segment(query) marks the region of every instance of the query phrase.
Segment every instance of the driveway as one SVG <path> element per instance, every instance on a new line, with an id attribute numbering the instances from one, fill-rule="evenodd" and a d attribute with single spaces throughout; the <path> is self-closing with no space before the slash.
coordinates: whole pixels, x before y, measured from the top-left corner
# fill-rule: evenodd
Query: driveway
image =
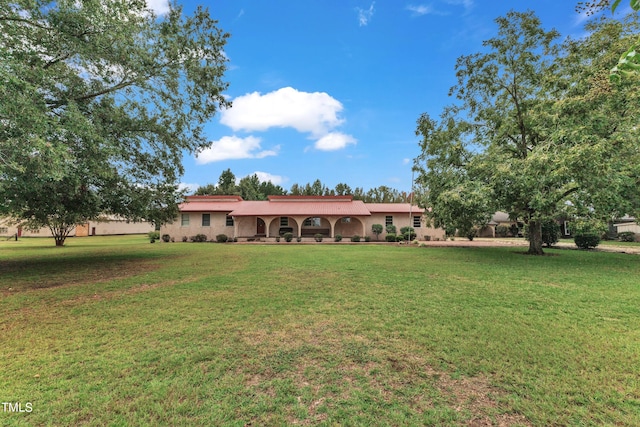
<path id="1" fill-rule="evenodd" d="M 445 241 L 429 241 L 425 242 L 421 241 L 420 243 L 430 247 L 521 247 L 525 248 L 529 245 L 528 241 L 523 238 L 475 238 L 472 242 L 465 238 L 457 238 L 453 241 L 449 240 Z M 606 245 L 600 245 L 593 251 L 610 252 L 636 254 L 640 254 L 640 246 L 635 246 L 613 245 L 608 244 Z M 572 249 L 577 249 L 574 243 L 564 242 L 554 244 L 553 248 Z"/>

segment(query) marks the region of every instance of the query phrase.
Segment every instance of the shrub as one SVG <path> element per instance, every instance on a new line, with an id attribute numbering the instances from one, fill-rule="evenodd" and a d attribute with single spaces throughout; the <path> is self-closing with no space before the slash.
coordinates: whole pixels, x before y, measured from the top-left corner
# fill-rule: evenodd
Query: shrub
<path id="1" fill-rule="evenodd" d="M 163 234 L 162 237 L 163 242 L 167 243 L 168 242 L 172 239 L 171 238 L 169 234 Z"/>
<path id="2" fill-rule="evenodd" d="M 217 235 L 216 236 L 216 241 L 219 243 L 224 243 L 228 241 L 229 240 L 227 235 L 223 234 L 219 234 Z"/>
<path id="3" fill-rule="evenodd" d="M 558 242 L 560 234 L 560 225 L 554 220 L 547 220 L 542 223 L 542 240 L 544 244 L 548 247 L 550 247 L 554 244 Z"/>
<path id="4" fill-rule="evenodd" d="M 360 242 L 361 238 L 361 236 L 357 235 L 355 235 L 351 237 L 351 242 Z"/>
<path id="5" fill-rule="evenodd" d="M 396 238 L 397 238 L 396 234 L 387 234 L 385 237 L 385 241 L 390 242 L 396 242 Z"/>
<path id="6" fill-rule="evenodd" d="M 285 232 L 283 236 L 286 242 L 291 242 L 293 238 L 293 233 L 289 232 Z"/>
<path id="7" fill-rule="evenodd" d="M 187 236 L 183 236 L 182 238 L 182 242 L 186 242 L 188 241 L 188 237 Z"/>
<path id="8" fill-rule="evenodd" d="M 417 236 L 414 230 L 414 228 L 408 226 L 400 228 L 400 231 L 403 236 L 404 240 L 411 241 L 413 241 Z"/>
<path id="9" fill-rule="evenodd" d="M 372 233 L 376 235 L 376 240 L 378 240 L 379 236 L 383 231 L 384 229 L 382 225 L 380 224 L 373 224 L 372 227 Z"/>
<path id="10" fill-rule="evenodd" d="M 318 233 L 314 235 L 314 238 L 316 242 L 322 242 L 323 238 L 323 235 L 319 233 Z"/>
<path id="11" fill-rule="evenodd" d="M 520 232 L 520 231 L 519 227 L 515 224 L 512 224 L 509 228 L 509 234 L 513 237 L 518 237 Z"/>
<path id="12" fill-rule="evenodd" d="M 280 236 L 276 236 L 275 239 L 276 242 L 280 242 Z"/>
<path id="13" fill-rule="evenodd" d="M 154 240 L 158 240 L 160 239 L 160 235 L 158 231 L 152 231 L 148 233 L 148 237 L 152 243 L 156 241 Z"/>
<path id="14" fill-rule="evenodd" d="M 340 234 L 336 234 L 334 238 L 335 242 L 339 242 L 342 241 L 342 235 Z"/>
<path id="15" fill-rule="evenodd" d="M 386 226 L 386 232 L 389 234 L 394 234 L 394 236 L 397 232 L 397 229 L 395 225 L 391 224 Z"/>
<path id="16" fill-rule="evenodd" d="M 198 234 L 196 235 L 191 237 L 190 240 L 193 242 L 205 242 L 208 240 L 206 235 L 204 234 Z"/>
<path id="17" fill-rule="evenodd" d="M 371 237 L 367 235 L 368 236 L 364 236 L 364 240 L 365 242 L 369 242 L 371 241 Z"/>
<path id="18" fill-rule="evenodd" d="M 509 233 L 509 228 L 503 225 L 497 225 L 495 231 L 495 236 L 498 237 L 507 237 L 508 231 Z"/>
<path id="19" fill-rule="evenodd" d="M 629 232 L 622 232 L 618 233 L 618 240 L 622 242 L 634 242 L 636 234 L 633 232 L 627 231 Z"/>
<path id="20" fill-rule="evenodd" d="M 582 249 L 587 249 L 594 248 L 598 246 L 600 242 L 600 235 L 596 233 L 585 233 L 581 234 L 576 234 L 574 237 L 574 241 L 577 246 Z"/>
<path id="21" fill-rule="evenodd" d="M 584 219 L 581 218 L 571 222 L 571 230 L 574 236 L 574 242 L 579 248 L 584 249 L 595 248 L 600 242 L 602 235 L 606 229 L 605 225 L 600 221 L 588 218 Z"/>
<path id="22" fill-rule="evenodd" d="M 554 220 L 552 219 L 542 220 L 541 230 L 542 234 L 542 241 L 547 247 L 551 247 L 554 244 L 558 242 L 560 234 L 560 225 Z M 527 240 L 531 240 L 530 239 L 529 225 L 525 225 L 523 232 L 524 236 Z"/>
<path id="23" fill-rule="evenodd" d="M 469 228 L 465 230 L 464 235 L 469 241 L 473 241 L 473 239 L 477 236 L 478 230 L 478 228 L 474 226 L 475 227 L 469 227 Z"/>
<path id="24" fill-rule="evenodd" d="M 405 236 L 401 234 L 400 234 L 396 236 L 396 241 L 399 242 L 405 241 Z"/>

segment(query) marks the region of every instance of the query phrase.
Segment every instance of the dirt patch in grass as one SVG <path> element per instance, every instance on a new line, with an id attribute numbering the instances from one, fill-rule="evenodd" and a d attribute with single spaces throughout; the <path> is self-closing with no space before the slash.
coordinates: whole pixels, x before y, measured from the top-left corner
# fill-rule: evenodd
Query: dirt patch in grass
<path id="1" fill-rule="evenodd" d="M 250 370 L 242 369 L 235 374 L 244 377 L 244 386 L 253 394 L 269 399 L 283 398 L 273 386 L 280 381 L 291 381 L 296 392 L 295 402 L 286 406 L 287 423 L 294 425 L 312 425 L 325 420 L 327 413 L 335 413 L 336 408 L 363 408 L 350 411 L 366 411 L 371 402 L 378 402 L 374 407 L 396 408 L 398 412 L 409 411 L 419 416 L 427 412 L 448 411 L 457 421 L 457 425 L 482 426 L 528 426 L 532 425 L 524 416 L 505 412 L 498 402 L 507 395 L 504 391 L 492 385 L 486 376 L 456 378 L 447 372 L 433 368 L 421 355 L 409 350 L 397 351 L 401 343 L 386 342 L 383 349 L 365 337 L 350 332 L 327 320 L 312 324 L 301 322 L 264 328 L 259 327 L 242 333 L 244 344 L 255 347 L 257 359 Z"/>

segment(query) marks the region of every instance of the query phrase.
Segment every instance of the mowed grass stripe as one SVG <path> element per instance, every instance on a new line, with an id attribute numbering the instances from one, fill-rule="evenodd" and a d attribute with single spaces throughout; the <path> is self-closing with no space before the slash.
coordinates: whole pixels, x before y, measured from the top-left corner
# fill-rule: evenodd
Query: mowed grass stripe
<path id="1" fill-rule="evenodd" d="M 425 248 L 378 245 L 288 245 L 148 244 L 141 238 L 71 239 L 67 247 L 52 251 L 43 240 L 0 244 L 0 266 L 11 266 L 0 286 L 2 297 L 0 389 L 3 401 L 34 402 L 32 414 L 0 413 L 2 424 L 152 425 L 156 424 L 245 425 L 319 424 L 422 425 L 485 423 L 516 425 L 633 425 L 639 423 L 640 312 L 639 256 L 551 249 L 547 257 L 528 257 L 511 248 Z M 99 281 L 77 262 L 116 266 L 111 277 L 105 267 Z M 47 285 L 48 276 L 69 278 L 67 283 Z M 21 283 L 9 292 L 10 283 Z"/>

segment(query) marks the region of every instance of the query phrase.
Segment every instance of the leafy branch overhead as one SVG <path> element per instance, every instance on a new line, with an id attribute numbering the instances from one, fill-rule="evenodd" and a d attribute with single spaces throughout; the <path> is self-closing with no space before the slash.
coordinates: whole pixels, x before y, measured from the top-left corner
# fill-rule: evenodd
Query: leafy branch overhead
<path id="1" fill-rule="evenodd" d="M 67 228 L 101 214 L 121 215 L 130 219 L 166 220 L 170 216 L 157 209 L 173 206 L 179 195 L 174 184 L 183 171 L 181 162 L 184 152 L 195 152 L 210 145 L 203 131 L 204 124 L 222 107 L 230 106 L 222 94 L 228 86 L 222 79 L 227 60 L 222 49 L 229 35 L 221 31 L 205 9 L 198 7 L 192 16 L 183 15 L 181 7 L 174 4 L 165 16 L 158 17 L 141 1 L 109 0 L 71 1 L 0 1 L 0 159 L 0 213 L 40 225 L 62 224 Z"/>

